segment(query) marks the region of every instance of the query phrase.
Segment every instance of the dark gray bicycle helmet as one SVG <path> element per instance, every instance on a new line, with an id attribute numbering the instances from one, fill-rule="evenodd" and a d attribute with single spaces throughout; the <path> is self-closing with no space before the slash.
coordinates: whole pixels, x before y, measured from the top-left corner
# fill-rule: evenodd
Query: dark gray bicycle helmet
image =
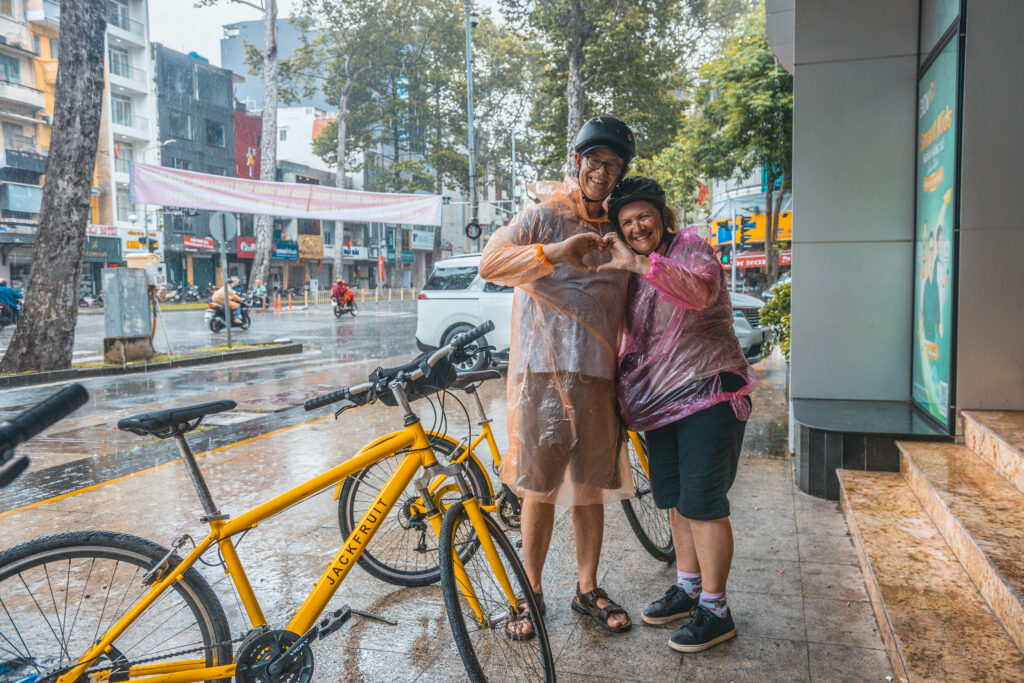
<path id="1" fill-rule="evenodd" d="M 600 147 L 606 147 L 623 159 L 625 169 L 636 155 L 635 139 L 630 128 L 621 120 L 613 116 L 603 115 L 594 118 L 586 122 L 578 132 L 574 142 L 574 151 L 581 155 Z"/>
<path id="2" fill-rule="evenodd" d="M 619 181 L 613 189 L 607 200 L 608 214 L 609 219 L 614 227 L 619 231 L 618 220 L 618 215 L 622 208 L 633 202 L 643 200 L 648 201 L 660 208 L 666 206 L 666 194 L 658 182 L 650 178 L 642 177 L 630 177 Z"/>

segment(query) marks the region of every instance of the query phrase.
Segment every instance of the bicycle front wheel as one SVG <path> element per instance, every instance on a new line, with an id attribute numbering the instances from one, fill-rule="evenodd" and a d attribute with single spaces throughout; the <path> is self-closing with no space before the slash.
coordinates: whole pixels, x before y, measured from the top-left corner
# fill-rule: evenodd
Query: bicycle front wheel
<path id="1" fill-rule="evenodd" d="M 124 534 L 92 531 L 66 533 L 30 541 L 0 553 L 0 683 L 55 679 L 60 672 L 69 668 L 150 589 L 141 578 L 162 559 L 167 550 L 146 540 Z M 125 680 L 129 666 L 155 666 L 170 661 L 191 660 L 211 666 L 227 665 L 232 661 L 229 627 L 222 608 L 210 586 L 194 568 L 190 568 L 117 638 L 108 652 L 91 664 L 82 680 Z M 168 566 L 173 567 L 182 561 L 174 554 Z"/>
<path id="2" fill-rule="evenodd" d="M 673 560 L 675 556 L 668 511 L 657 508 L 654 501 L 649 477 L 640 460 L 631 440 L 628 442 L 630 461 L 630 467 L 637 497 L 621 501 L 627 520 L 644 549 L 656 559 L 666 562 Z"/>
<path id="3" fill-rule="evenodd" d="M 441 529 L 440 553 L 441 565 L 441 583 L 449 620 L 455 641 L 471 681 L 555 681 L 554 655 L 523 565 L 511 543 L 494 520 L 485 513 L 481 512 L 499 559 L 509 580 L 513 594 L 526 601 L 535 638 L 527 640 L 513 640 L 506 627 L 516 615 L 517 603 L 509 600 L 486 554 L 481 550 L 462 563 L 468 585 L 459 580 L 456 567 L 456 555 L 463 555 L 463 547 L 481 544 L 462 504 L 458 502 L 445 513 Z M 477 601 L 474 606 L 467 594 Z"/>
<path id="4" fill-rule="evenodd" d="M 437 541 L 429 522 L 422 511 L 422 502 L 414 483 L 410 483 L 357 562 L 366 571 L 378 579 L 397 586 L 416 587 L 434 584 L 440 579 Z M 346 479 L 340 492 L 338 513 L 340 530 L 343 537 L 347 538 L 365 513 L 378 499 L 388 480 L 400 463 L 398 458 L 385 458 Z M 484 502 L 490 498 L 487 475 L 471 457 L 463 462 L 467 484 L 477 498 Z M 450 463 L 456 456 L 457 443 L 430 435 L 431 446 L 439 460 Z M 454 503 L 460 496 L 453 480 L 447 479 L 439 485 L 447 490 L 442 496 L 442 505 Z"/>

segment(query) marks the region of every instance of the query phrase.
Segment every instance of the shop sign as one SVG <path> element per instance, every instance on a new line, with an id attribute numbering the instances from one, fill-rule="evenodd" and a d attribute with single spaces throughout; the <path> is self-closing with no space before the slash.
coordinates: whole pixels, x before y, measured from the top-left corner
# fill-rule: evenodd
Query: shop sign
<path id="1" fill-rule="evenodd" d="M 257 237 L 239 236 L 236 243 L 236 258 L 253 259 L 254 257 L 257 245 Z"/>
<path id="2" fill-rule="evenodd" d="M 401 262 L 405 264 L 410 264 L 414 262 L 414 253 L 411 251 L 407 251 L 403 250 L 401 256 Z"/>
<path id="3" fill-rule="evenodd" d="M 369 258 L 368 250 L 366 248 L 357 246 L 345 246 L 343 249 L 343 256 L 347 258 L 358 259 L 365 259 Z"/>
<path id="4" fill-rule="evenodd" d="M 5 202 L 4 208 L 9 211 L 15 211 L 33 214 L 38 214 L 40 211 L 42 196 L 42 187 L 34 186 L 17 185 L 8 183 L 3 185 L 3 189 Z"/>
<path id="5" fill-rule="evenodd" d="M 273 244 L 273 252 L 272 257 L 277 259 L 286 260 L 297 260 L 299 257 L 299 247 L 297 241 L 283 240 L 275 240 Z"/>
<path id="6" fill-rule="evenodd" d="M 187 235 L 183 235 L 183 245 L 187 248 L 202 250 L 213 251 L 215 248 L 215 241 L 210 237 L 198 237 Z"/>
<path id="7" fill-rule="evenodd" d="M 126 247 L 129 249 L 134 249 L 147 250 L 147 247 L 144 241 L 136 240 L 126 240 Z M 149 248 L 155 250 L 159 248 L 159 244 L 157 240 L 151 239 L 149 243 Z"/>
<path id="8" fill-rule="evenodd" d="M 321 235 L 310 235 L 300 234 L 298 237 L 298 257 L 302 259 L 307 259 L 314 260 L 323 258 L 323 245 Z"/>
<path id="9" fill-rule="evenodd" d="M 411 230 L 411 250 L 432 251 L 434 242 L 434 232 L 423 230 Z"/>
<path id="10" fill-rule="evenodd" d="M 121 259 L 121 244 L 120 239 L 99 237 L 90 237 L 85 241 L 83 255 L 83 262 L 105 263 L 112 262 L 119 262 Z"/>
<path id="11" fill-rule="evenodd" d="M 118 236 L 118 230 L 115 226 L 103 225 L 93 225 L 91 224 L 87 226 L 87 235 L 100 236 L 107 236 L 114 237 Z"/>

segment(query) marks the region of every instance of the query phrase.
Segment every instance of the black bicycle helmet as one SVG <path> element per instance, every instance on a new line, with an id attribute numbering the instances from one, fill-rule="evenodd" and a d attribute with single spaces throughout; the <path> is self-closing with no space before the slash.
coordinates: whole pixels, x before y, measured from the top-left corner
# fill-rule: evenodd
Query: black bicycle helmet
<path id="1" fill-rule="evenodd" d="M 626 178 L 617 183 L 608 197 L 607 203 L 609 220 L 618 231 L 618 215 L 622 208 L 635 201 L 646 200 L 660 208 L 666 206 L 666 195 L 662 187 L 653 179 L 639 176 Z"/>
<path id="2" fill-rule="evenodd" d="M 614 116 L 602 115 L 594 118 L 586 122 L 578 132 L 574 142 L 574 151 L 581 155 L 600 147 L 608 148 L 622 159 L 626 168 L 636 154 L 635 141 L 631 130 L 624 122 Z"/>

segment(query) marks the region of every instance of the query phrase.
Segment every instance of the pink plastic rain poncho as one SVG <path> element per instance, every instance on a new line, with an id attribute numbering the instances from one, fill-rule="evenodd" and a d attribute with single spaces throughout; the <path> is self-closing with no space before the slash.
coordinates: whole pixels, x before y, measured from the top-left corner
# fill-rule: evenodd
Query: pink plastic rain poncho
<path id="1" fill-rule="evenodd" d="M 666 425 L 720 402 L 729 401 L 740 421 L 749 419 L 750 406 L 742 397 L 750 393 L 756 381 L 756 374 L 746 361 L 733 328 L 733 312 L 724 272 L 713 251 L 690 227 L 674 236 L 664 256 L 650 253 L 651 269 L 646 276 L 630 275 L 625 331 L 619 355 L 618 401 L 622 415 L 631 429 L 646 431 Z M 734 392 L 724 390 L 719 376 L 721 372 L 734 373 L 747 383 Z"/>
<path id="2" fill-rule="evenodd" d="M 505 227 L 494 233 L 483 252 L 479 272 L 484 279 L 514 288 L 513 325 L 507 386 L 509 449 L 501 470 L 501 479 L 518 494 L 561 505 L 581 505 L 612 502 L 633 496 L 633 487 L 619 419 L 615 409 L 616 344 L 624 313 L 627 273 L 619 270 L 586 275 L 565 264 L 554 265 L 544 257 L 542 247 L 587 231 L 601 235 L 611 230 L 607 218 L 588 219 L 578 182 L 568 177 L 563 183 L 546 182 L 535 188 L 542 202 L 521 212 Z M 588 266 L 609 261 L 610 255 L 592 252 L 583 259 Z"/>

